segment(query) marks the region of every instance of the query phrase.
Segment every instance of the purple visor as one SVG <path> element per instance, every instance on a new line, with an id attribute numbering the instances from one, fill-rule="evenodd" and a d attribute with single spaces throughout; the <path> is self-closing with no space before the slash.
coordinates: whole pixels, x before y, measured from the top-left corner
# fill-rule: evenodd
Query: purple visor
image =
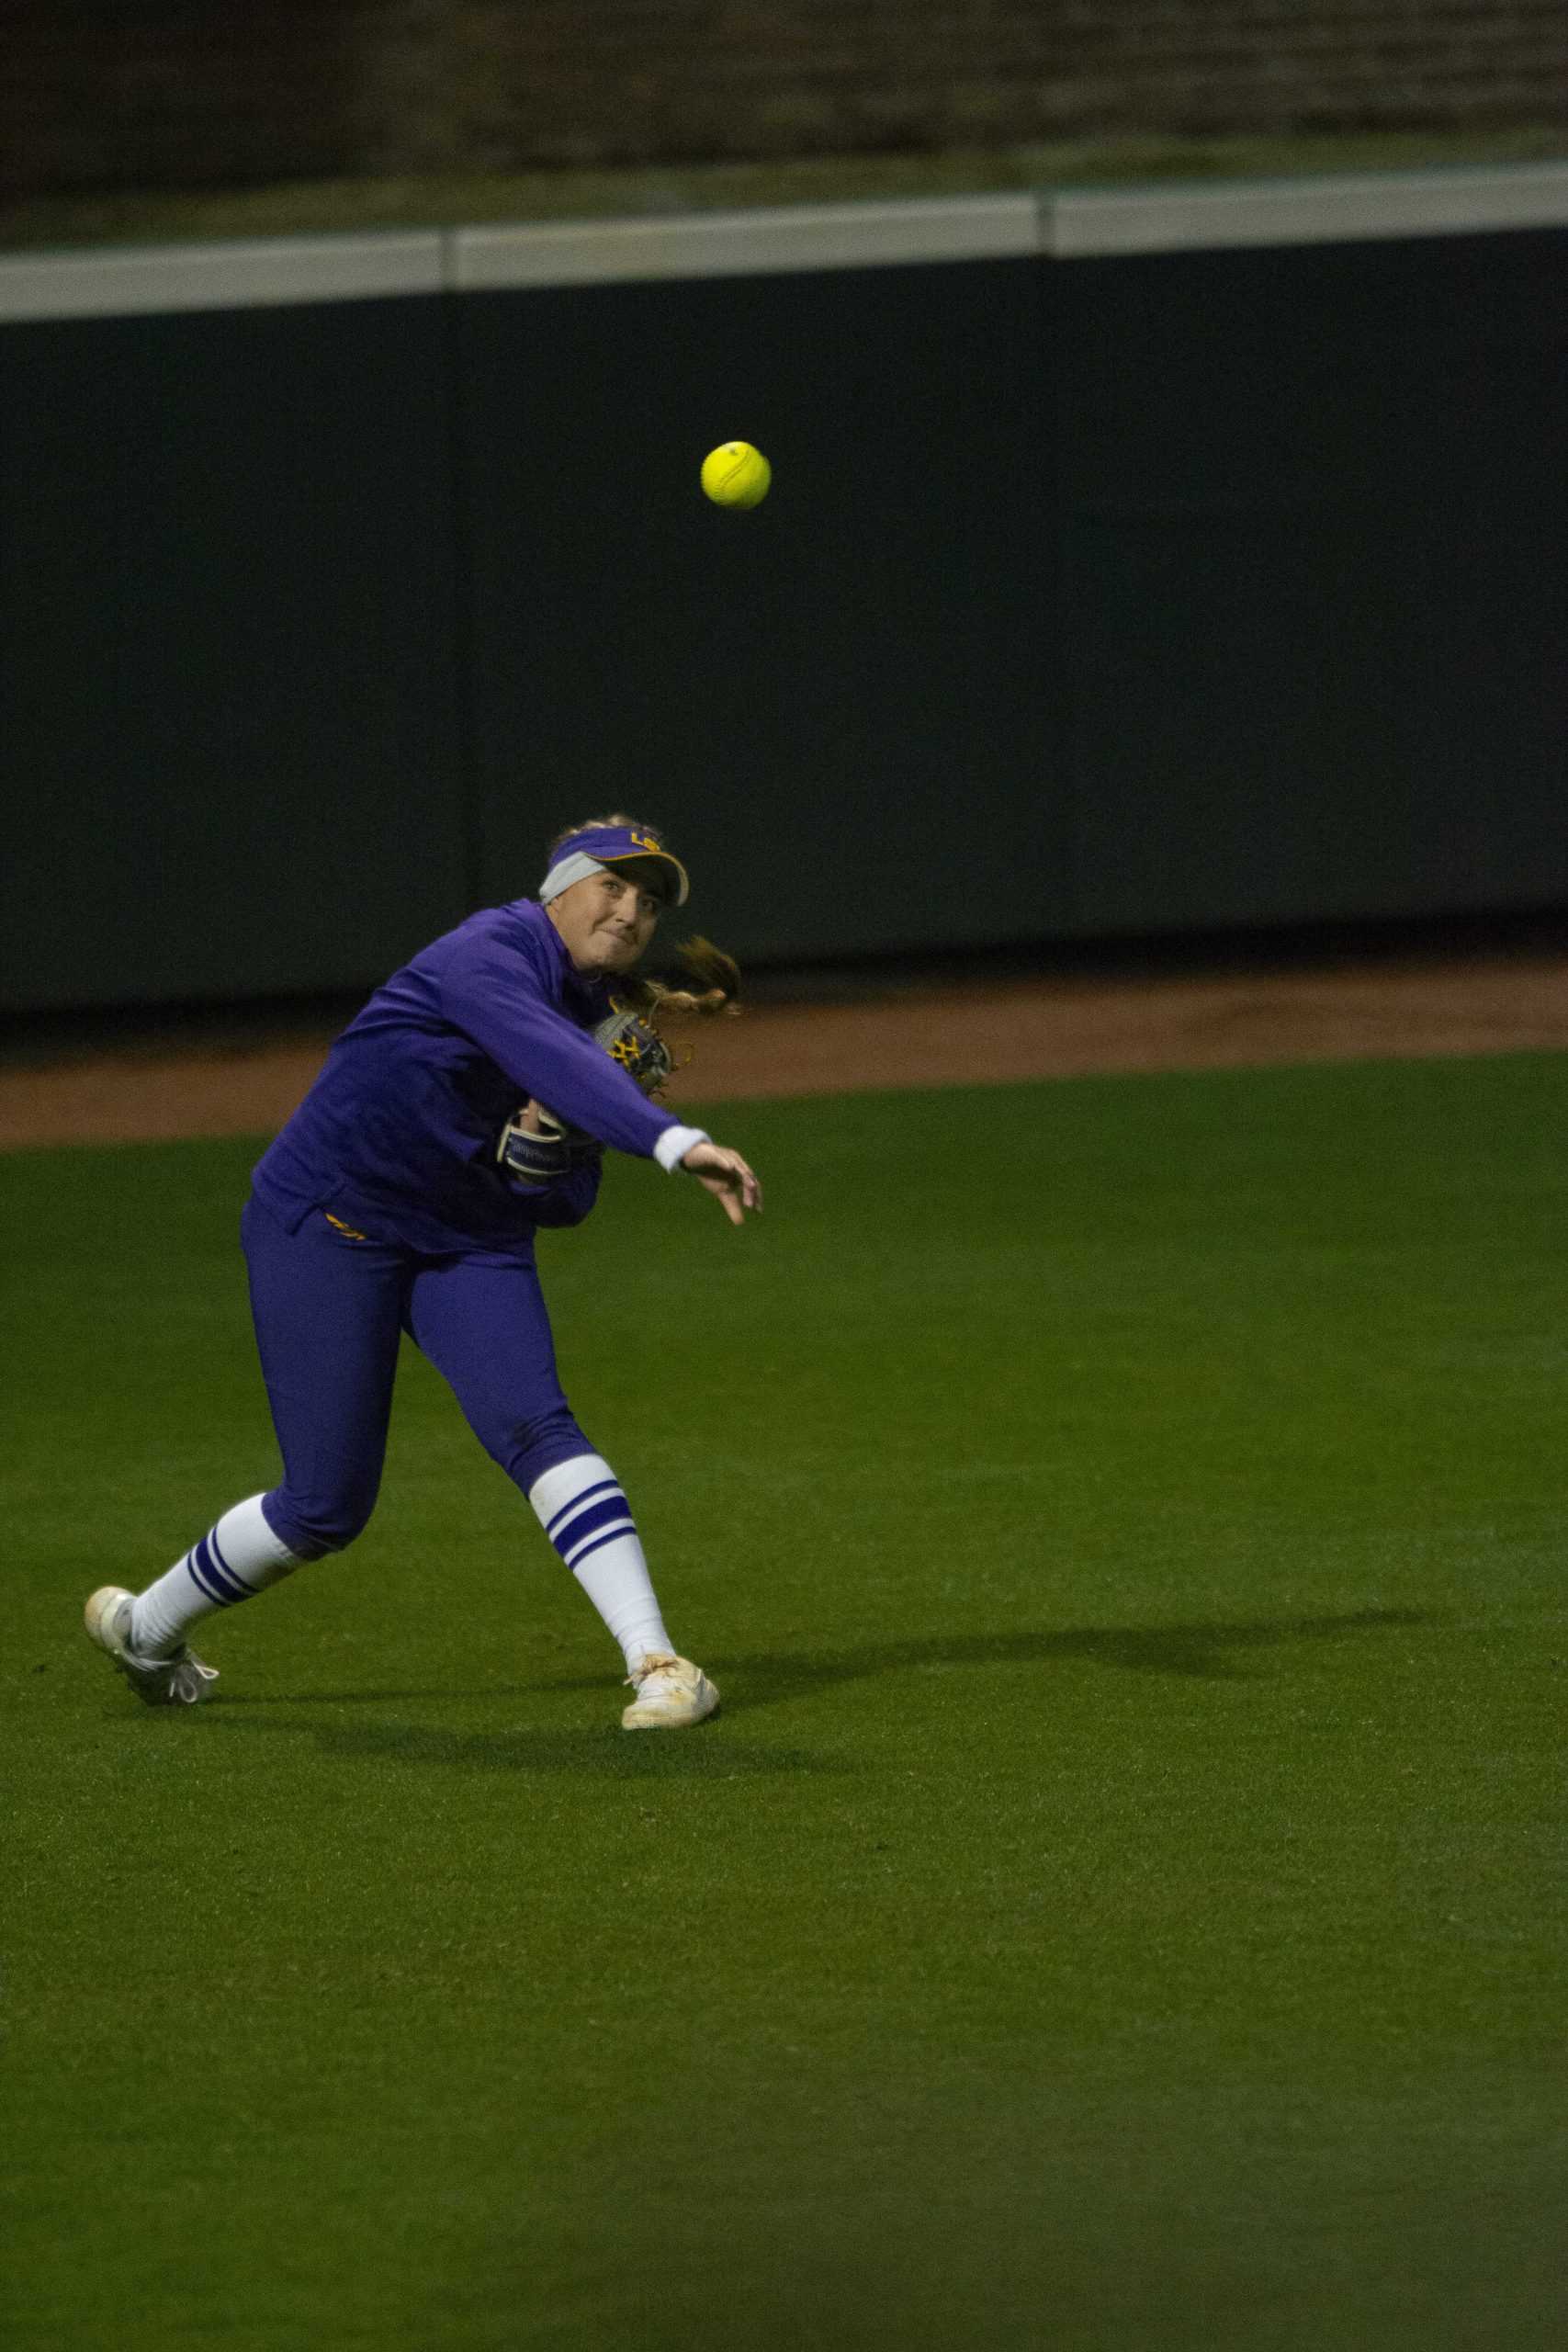
<path id="1" fill-rule="evenodd" d="M 647 868 L 646 885 L 668 904 L 684 905 L 689 892 L 688 876 L 681 862 L 649 835 L 626 826 L 589 828 L 566 837 L 553 851 L 550 866 L 538 891 L 539 900 L 546 903 L 592 873 L 634 864 Z"/>

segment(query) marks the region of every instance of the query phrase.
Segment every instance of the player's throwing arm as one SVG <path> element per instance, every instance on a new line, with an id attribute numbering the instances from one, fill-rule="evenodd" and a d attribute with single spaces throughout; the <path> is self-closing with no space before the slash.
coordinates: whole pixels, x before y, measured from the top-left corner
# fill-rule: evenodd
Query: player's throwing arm
<path id="1" fill-rule="evenodd" d="M 740 1153 L 707 1141 L 695 1145 L 680 1162 L 682 1168 L 694 1174 L 706 1190 L 717 1198 L 731 1224 L 741 1225 L 748 1211 L 761 1212 L 763 1204 L 760 1181 Z"/>

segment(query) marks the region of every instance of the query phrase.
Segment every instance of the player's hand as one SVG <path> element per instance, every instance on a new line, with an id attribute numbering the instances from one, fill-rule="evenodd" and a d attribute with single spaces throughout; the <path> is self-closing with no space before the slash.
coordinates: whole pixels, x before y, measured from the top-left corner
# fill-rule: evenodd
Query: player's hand
<path id="1" fill-rule="evenodd" d="M 732 1224 L 739 1226 L 748 1211 L 761 1211 L 762 1204 L 761 1182 L 739 1153 L 705 1141 L 693 1147 L 679 1163 L 694 1176 L 716 1198 Z"/>

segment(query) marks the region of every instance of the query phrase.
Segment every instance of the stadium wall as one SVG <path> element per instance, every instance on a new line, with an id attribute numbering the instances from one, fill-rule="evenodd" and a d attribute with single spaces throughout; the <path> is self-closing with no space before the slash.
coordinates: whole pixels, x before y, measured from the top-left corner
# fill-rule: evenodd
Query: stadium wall
<path id="1" fill-rule="evenodd" d="M 223 8 L 164 0 L 7 0 L 6 72 L 0 75 L 0 201 L 46 193 L 237 187 L 303 179 L 895 153 L 1124 134 L 1491 129 L 1558 119 L 1568 73 L 1568 18 L 1557 0 L 1123 0 L 1111 8 L 1073 0 L 796 0 L 787 8 L 661 0 L 536 0 L 525 6 L 464 0 L 271 0 L 265 8 Z"/>
<path id="2" fill-rule="evenodd" d="M 1562 644 L 1568 639 L 1568 484 L 1562 280 L 1568 252 L 1568 172 L 859 209 L 712 220 L 92 255 L 0 265 L 0 614 L 9 848 L 0 903 L 0 1001 L 14 1010 L 319 992 L 367 983 L 468 908 L 531 888 L 555 824 L 619 804 L 670 825 L 701 878 L 694 917 L 748 957 L 779 961 L 1188 928 L 1492 911 L 1568 903 Z M 694 482 L 704 447 L 731 434 L 755 439 L 775 461 L 774 496 L 748 517 L 708 508 Z"/>

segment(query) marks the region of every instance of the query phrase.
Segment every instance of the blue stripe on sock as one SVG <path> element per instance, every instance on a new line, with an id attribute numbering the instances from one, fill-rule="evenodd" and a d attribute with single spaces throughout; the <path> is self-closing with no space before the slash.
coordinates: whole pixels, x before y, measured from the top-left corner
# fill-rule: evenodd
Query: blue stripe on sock
<path id="1" fill-rule="evenodd" d="M 629 1519 L 623 1523 L 606 1529 L 574 1553 L 568 1564 L 574 1572 L 591 1555 L 608 1544 L 628 1534 L 635 1536 L 637 1529 Z"/>
<path id="2" fill-rule="evenodd" d="M 208 1599 L 221 1602 L 223 1597 L 211 1584 L 197 1557 L 197 1547 L 193 1547 L 186 1556 L 185 1565 L 189 1575 Z"/>
<path id="3" fill-rule="evenodd" d="M 599 1481 L 584 1490 L 558 1510 L 546 1525 L 546 1532 L 552 1542 L 556 1541 L 556 1531 L 563 1519 L 575 1511 L 593 1496 L 602 1494 L 610 1488 L 619 1492 L 618 1482 L 612 1476 Z"/>
<path id="4" fill-rule="evenodd" d="M 625 1496 L 618 1489 L 611 1495 L 591 1504 L 564 1529 L 552 1538 L 558 1550 L 565 1559 L 584 1538 L 595 1533 L 613 1520 L 630 1521 L 631 1515 Z"/>
<path id="5" fill-rule="evenodd" d="M 188 1555 L 192 1573 L 208 1595 L 221 1605 L 230 1605 L 249 1596 L 248 1591 L 220 1568 L 212 1555 L 209 1537 L 203 1537 Z"/>
<path id="6" fill-rule="evenodd" d="M 252 1587 L 230 1566 L 221 1552 L 218 1540 L 218 1532 L 216 1525 L 209 1532 L 205 1540 L 209 1547 L 212 1559 L 234 1587 L 238 1598 L 254 1597 L 255 1589 Z"/>
<path id="7" fill-rule="evenodd" d="M 611 1537 L 627 1535 L 637 1540 L 637 1528 L 628 1512 L 615 1520 L 600 1526 L 583 1541 L 576 1541 L 562 1550 L 561 1556 L 569 1568 L 575 1569 L 579 1562 Z"/>
<path id="8" fill-rule="evenodd" d="M 215 1531 L 209 1531 L 197 1548 L 203 1555 L 203 1565 L 210 1575 L 216 1589 L 225 1599 L 236 1600 L 250 1597 L 249 1589 L 229 1572 L 213 1540 Z"/>

